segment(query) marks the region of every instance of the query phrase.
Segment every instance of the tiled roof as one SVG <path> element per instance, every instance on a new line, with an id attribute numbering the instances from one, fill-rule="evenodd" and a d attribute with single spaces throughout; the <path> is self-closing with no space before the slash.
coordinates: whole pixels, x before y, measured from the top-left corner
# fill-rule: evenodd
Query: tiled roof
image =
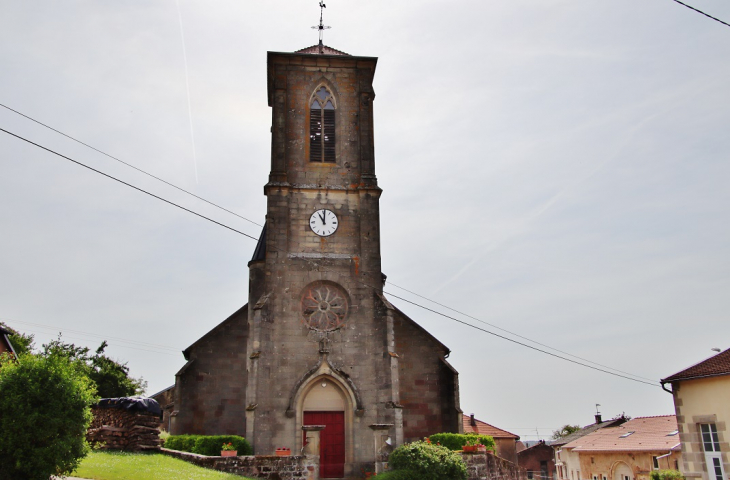
<path id="1" fill-rule="evenodd" d="M 730 348 L 722 352 L 696 364 L 671 376 L 661 380 L 662 383 L 668 383 L 683 380 L 713 376 L 726 375 L 730 375 Z"/>
<path id="2" fill-rule="evenodd" d="M 464 433 L 476 433 L 482 435 L 489 435 L 496 439 L 510 439 L 519 440 L 519 436 L 493 426 L 487 423 L 477 419 L 475 419 L 476 427 L 471 425 L 471 416 L 462 414 Z"/>
<path id="3" fill-rule="evenodd" d="M 349 56 L 351 55 L 346 53 L 325 45 L 322 45 L 322 53 L 320 53 L 320 45 L 315 45 L 298 50 L 294 53 L 313 54 L 334 55 L 338 55 Z"/>
<path id="4" fill-rule="evenodd" d="M 677 421 L 674 415 L 646 417 L 637 417 L 619 426 L 599 429 L 567 444 L 562 447 L 577 452 L 607 452 L 611 451 L 632 452 L 642 451 L 651 452 L 664 452 L 680 449 L 680 440 L 677 431 Z"/>
<path id="5" fill-rule="evenodd" d="M 578 431 L 551 442 L 551 446 L 557 446 L 564 445 L 587 435 L 599 429 L 618 426 L 627 421 L 624 416 L 620 416 L 620 417 L 599 423 L 595 423 L 587 426 Z"/>

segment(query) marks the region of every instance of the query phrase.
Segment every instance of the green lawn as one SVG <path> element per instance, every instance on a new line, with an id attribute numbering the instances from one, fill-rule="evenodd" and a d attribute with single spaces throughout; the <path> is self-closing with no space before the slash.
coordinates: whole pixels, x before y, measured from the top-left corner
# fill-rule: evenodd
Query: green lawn
<path id="1" fill-rule="evenodd" d="M 81 463 L 80 467 L 71 475 L 84 478 L 98 480 L 242 480 L 248 480 L 244 477 L 220 472 L 196 466 L 181 460 L 161 454 L 147 454 L 122 452 L 92 451 Z"/>

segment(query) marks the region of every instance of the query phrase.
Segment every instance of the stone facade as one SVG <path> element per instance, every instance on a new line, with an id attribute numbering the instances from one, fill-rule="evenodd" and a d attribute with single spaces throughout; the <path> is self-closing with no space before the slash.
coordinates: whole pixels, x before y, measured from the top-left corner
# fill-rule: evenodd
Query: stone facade
<path id="1" fill-rule="evenodd" d="M 177 375 L 172 433 L 229 434 L 246 435 L 257 454 L 271 454 L 280 446 L 299 453 L 304 446 L 303 428 L 307 412 L 341 412 L 344 425 L 340 442 L 344 452 L 344 477 L 350 477 L 369 469 L 395 445 L 438 432 L 459 432 L 458 375 L 446 360 L 450 350 L 388 302 L 381 292 L 385 279 L 381 271 L 379 212 L 380 189 L 375 175 L 373 133 L 373 77 L 377 59 L 369 57 L 268 52 L 268 95 L 272 113 L 272 141 L 271 172 L 264 190 L 267 200 L 266 224 L 249 269 L 249 303 L 184 351 L 188 362 Z M 309 161 L 314 138 L 310 107 L 320 91 L 334 107 L 334 163 Z M 312 215 L 323 208 L 337 216 L 337 231 L 329 236 L 316 235 L 309 224 L 326 218 Z M 329 442 L 325 428 L 322 443 Z"/>

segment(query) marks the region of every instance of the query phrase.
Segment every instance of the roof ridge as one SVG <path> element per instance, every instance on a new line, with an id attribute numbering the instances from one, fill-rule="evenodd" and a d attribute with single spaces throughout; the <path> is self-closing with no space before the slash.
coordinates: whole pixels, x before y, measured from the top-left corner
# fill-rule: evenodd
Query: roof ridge
<path id="1" fill-rule="evenodd" d="M 728 348 L 677 372 L 661 380 L 661 384 L 677 381 L 716 376 L 726 375 L 730 374 L 730 348 Z"/>

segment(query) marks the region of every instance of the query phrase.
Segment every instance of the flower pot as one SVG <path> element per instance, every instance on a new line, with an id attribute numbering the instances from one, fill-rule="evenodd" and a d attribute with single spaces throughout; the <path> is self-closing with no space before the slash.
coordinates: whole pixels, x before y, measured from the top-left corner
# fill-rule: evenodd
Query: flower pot
<path id="1" fill-rule="evenodd" d="M 462 451 L 465 453 L 475 453 L 477 450 L 477 446 L 475 445 L 465 445 L 464 447 L 463 445 Z"/>
<path id="2" fill-rule="evenodd" d="M 275 452 L 277 456 L 290 456 L 291 454 L 291 449 L 286 447 L 278 447 Z"/>
<path id="3" fill-rule="evenodd" d="M 224 457 L 228 457 L 237 456 L 237 451 L 235 450 L 222 450 L 221 452 L 221 456 Z"/>

